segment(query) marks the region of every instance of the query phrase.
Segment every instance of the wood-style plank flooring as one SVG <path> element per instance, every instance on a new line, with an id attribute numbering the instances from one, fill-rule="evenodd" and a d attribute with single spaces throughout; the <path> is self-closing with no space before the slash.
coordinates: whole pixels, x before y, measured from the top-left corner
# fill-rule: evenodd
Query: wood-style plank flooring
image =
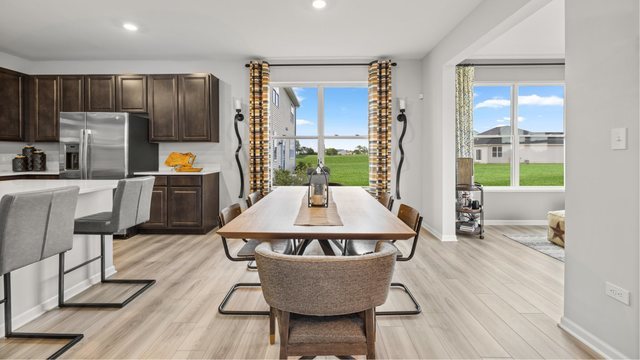
<path id="1" fill-rule="evenodd" d="M 563 263 L 506 238 L 503 233 L 527 233 L 544 231 L 544 227 L 487 226 L 486 238 L 460 237 L 458 242 L 442 243 L 424 232 L 413 261 L 397 264 L 394 280 L 406 283 L 422 305 L 423 313 L 416 317 L 378 317 L 377 357 L 382 358 L 555 358 L 594 358 L 593 354 L 556 326 L 563 310 Z M 91 359 L 104 358 L 174 358 L 179 359 L 248 358 L 255 359 L 278 358 L 278 344 L 268 345 L 268 321 L 266 317 L 231 317 L 218 314 L 217 307 L 232 283 L 258 280 L 257 272 L 247 271 L 245 263 L 231 263 L 225 258 L 219 237 L 212 233 L 203 236 L 163 235 L 140 235 L 114 244 L 115 261 L 120 278 L 156 278 L 157 284 L 125 308 L 117 310 L 54 309 L 18 330 L 31 331 L 80 332 L 86 337 L 62 357 Z M 0 358 L 43 358 L 56 349 L 57 342 L 4 340 L 0 341 Z M 111 299 L 121 298 L 131 291 L 128 286 L 108 284 L 95 286 L 74 300 Z M 229 308 L 267 308 L 258 289 L 238 292 Z M 411 305 L 401 291 L 393 290 L 385 307 L 407 307 Z"/>

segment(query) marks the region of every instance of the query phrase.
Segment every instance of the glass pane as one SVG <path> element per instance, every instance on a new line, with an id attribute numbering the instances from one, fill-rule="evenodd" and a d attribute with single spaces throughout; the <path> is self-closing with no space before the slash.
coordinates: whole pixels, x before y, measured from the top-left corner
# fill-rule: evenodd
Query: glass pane
<path id="1" fill-rule="evenodd" d="M 520 164 L 520 186 L 564 186 L 564 138 L 560 137 L 536 136 L 524 136 L 520 138 L 519 150 Z"/>
<path id="2" fill-rule="evenodd" d="M 338 88 L 324 88 L 324 100 L 325 106 L 324 113 L 325 119 L 324 132 L 326 136 L 352 136 L 359 135 L 366 139 L 368 132 L 368 89 L 365 87 L 342 87 Z"/>
<path id="3" fill-rule="evenodd" d="M 485 186 L 511 186 L 511 170 L 512 148 L 511 136 L 497 136 L 495 137 L 475 137 L 474 142 L 474 181 Z"/>
<path id="4" fill-rule="evenodd" d="M 330 170 L 330 182 L 348 186 L 368 186 L 369 180 L 368 151 L 368 140 L 364 139 L 349 140 L 337 139 L 325 140 L 325 156 L 324 163 Z"/>
<path id="5" fill-rule="evenodd" d="M 271 92 L 270 115 L 270 130 L 271 136 L 317 136 L 318 132 L 317 113 L 317 88 L 277 87 L 273 87 Z"/>
<path id="6" fill-rule="evenodd" d="M 474 134 L 487 135 L 495 135 L 499 133 L 510 134 L 511 104 L 511 86 L 480 85 L 474 86 L 474 101 L 473 124 Z"/>
<path id="7" fill-rule="evenodd" d="M 317 164 L 317 139 L 304 139 L 300 140 L 290 139 L 272 139 L 272 152 L 271 156 L 273 184 L 275 186 L 284 186 L 301 185 L 306 182 L 306 170 L 307 166 L 302 164 L 310 163 Z"/>

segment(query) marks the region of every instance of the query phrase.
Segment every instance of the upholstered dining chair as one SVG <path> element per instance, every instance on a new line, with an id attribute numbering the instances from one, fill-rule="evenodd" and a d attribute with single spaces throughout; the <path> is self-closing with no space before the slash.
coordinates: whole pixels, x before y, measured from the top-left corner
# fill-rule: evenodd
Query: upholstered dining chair
<path id="1" fill-rule="evenodd" d="M 247 209 L 248 208 L 252 206 L 264 197 L 260 191 L 254 191 L 248 195 L 246 201 L 247 205 Z"/>
<path id="2" fill-rule="evenodd" d="M 339 356 L 364 355 L 368 358 L 375 359 L 375 346 L 376 330 L 375 308 L 386 301 L 396 259 L 396 248 L 387 242 L 378 242 L 373 253 L 357 257 L 313 256 L 293 256 L 275 252 L 271 243 L 260 244 L 256 250 L 256 259 L 264 296 L 278 320 L 280 340 L 280 358 L 285 359 L 289 356 L 323 356 L 330 355 Z M 275 338 L 275 323 L 272 319 L 270 323 L 270 341 L 273 345 Z"/>
<path id="3" fill-rule="evenodd" d="M 242 247 L 237 251 L 235 255 L 231 253 L 229 241 L 226 237 L 221 236 L 224 251 L 227 258 L 233 262 L 250 262 L 255 261 L 255 249 L 262 241 L 253 239 L 244 240 Z M 270 311 L 234 310 L 230 310 L 224 309 L 231 299 L 235 291 L 241 288 L 252 288 L 261 287 L 260 283 L 239 282 L 233 285 L 223 299 L 218 309 L 219 313 L 226 315 L 269 315 Z M 229 206 L 221 210 L 219 214 L 219 226 L 222 227 L 239 216 L 242 212 L 240 205 L 236 203 Z M 292 240 L 270 240 L 277 252 L 289 254 L 293 252 Z"/>
<path id="4" fill-rule="evenodd" d="M 414 257 L 420 235 L 420 231 L 423 218 L 416 209 L 404 204 L 400 204 L 397 217 L 404 222 L 408 226 L 416 232 L 416 234 L 411 242 L 411 246 L 408 255 L 403 254 L 397 247 L 397 260 L 402 262 L 409 261 Z M 368 253 L 374 250 L 375 242 L 371 240 L 347 240 L 345 248 L 346 255 L 360 255 Z M 413 303 L 415 308 L 414 310 L 400 311 L 379 311 L 377 315 L 415 315 L 421 313 L 421 307 L 409 289 L 405 284 L 398 282 L 392 282 L 391 287 L 401 288 L 409 297 Z"/>
<path id="5" fill-rule="evenodd" d="M 86 216 L 75 220 L 74 229 L 74 234 L 100 235 L 100 255 L 69 269 L 65 270 L 65 253 L 60 253 L 59 292 L 59 307 L 121 308 L 131 302 L 154 284 L 156 280 L 128 279 L 107 279 L 105 266 L 105 236 L 110 235 L 148 221 L 150 217 L 151 198 L 155 177 L 148 177 L 130 178 L 119 180 L 113 200 L 112 211 Z M 96 260 L 100 260 L 101 283 L 143 285 L 140 289 L 121 302 L 66 302 L 64 298 L 64 276 Z"/>
<path id="6" fill-rule="evenodd" d="M 4 325 L 6 338 L 58 340 L 67 340 L 66 344 L 48 358 L 56 358 L 60 356 L 83 338 L 83 334 L 30 333 L 14 332 L 12 328 L 12 300 L 11 273 L 16 270 L 71 249 L 73 244 L 73 224 L 79 190 L 76 186 L 44 191 L 28 192 L 5 195 L 0 201 L 0 272 L 3 276 L 4 288 L 4 298 L 0 302 L 4 304 Z"/>

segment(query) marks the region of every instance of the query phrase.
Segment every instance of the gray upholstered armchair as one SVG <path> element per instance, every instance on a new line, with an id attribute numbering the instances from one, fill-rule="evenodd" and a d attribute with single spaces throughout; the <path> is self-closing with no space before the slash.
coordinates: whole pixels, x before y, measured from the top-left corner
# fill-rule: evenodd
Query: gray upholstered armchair
<path id="1" fill-rule="evenodd" d="M 256 247 L 256 259 L 264 297 L 271 308 L 272 314 L 278 318 L 280 339 L 280 359 L 288 356 L 359 355 L 365 354 L 369 358 L 375 358 L 375 307 L 382 305 L 386 301 L 396 259 L 396 248 L 387 242 L 379 242 L 372 254 L 354 257 L 298 256 L 287 255 L 275 252 L 269 242 L 265 242 Z M 271 343 L 274 343 L 275 324 L 272 316 L 271 325 Z"/>

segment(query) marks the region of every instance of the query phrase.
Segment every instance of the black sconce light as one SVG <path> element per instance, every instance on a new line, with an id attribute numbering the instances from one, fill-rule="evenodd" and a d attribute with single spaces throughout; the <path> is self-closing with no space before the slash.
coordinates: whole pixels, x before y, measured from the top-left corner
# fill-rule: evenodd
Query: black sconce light
<path id="1" fill-rule="evenodd" d="M 235 131 L 238 141 L 238 146 L 235 152 L 235 157 L 239 172 L 240 178 L 240 189 L 239 198 L 244 198 L 244 175 L 239 156 L 239 153 L 242 148 L 242 139 L 240 135 L 238 127 L 238 123 L 244 120 L 244 117 L 242 113 L 241 99 L 236 99 L 234 103 L 236 113 L 234 117 L 234 127 Z"/>
<path id="2" fill-rule="evenodd" d="M 401 155 L 400 162 L 399 160 L 396 179 L 396 198 L 401 200 L 400 189 L 400 183 L 401 171 L 404 160 L 404 151 L 402 143 L 406 132 L 407 124 L 407 118 L 405 114 L 406 108 L 406 101 L 403 97 L 398 99 L 400 113 L 397 117 L 397 120 L 403 124 L 403 128 L 399 140 L 399 144 L 398 144 Z"/>

